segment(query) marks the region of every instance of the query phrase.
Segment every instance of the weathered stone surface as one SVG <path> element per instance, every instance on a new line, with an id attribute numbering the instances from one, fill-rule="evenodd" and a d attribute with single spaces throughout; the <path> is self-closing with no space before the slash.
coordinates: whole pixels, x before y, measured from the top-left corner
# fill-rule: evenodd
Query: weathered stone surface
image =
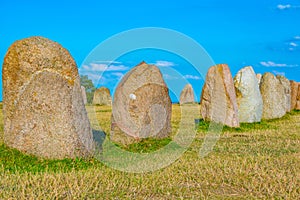
<path id="1" fill-rule="evenodd" d="M 87 100 L 86 91 L 84 86 L 81 86 L 81 87 L 82 96 L 83 100 L 85 106 L 87 104 Z"/>
<path id="2" fill-rule="evenodd" d="M 280 118 L 286 114 L 286 102 L 285 97 L 284 88 L 280 82 L 273 74 L 269 73 L 265 73 L 262 77 L 261 83 L 260 85 L 260 89 L 263 100 L 263 114 L 262 118 L 265 119 L 269 119 Z"/>
<path id="3" fill-rule="evenodd" d="M 122 79 L 115 91 L 113 101 L 111 135 L 111 140 L 119 143 L 126 144 L 134 143 L 135 142 L 142 138 L 146 138 L 150 137 L 161 138 L 168 137 L 171 130 L 171 101 L 168 93 L 168 89 L 163 79 L 160 71 L 156 66 L 147 64 L 143 62 L 131 70 L 122 78 Z"/>
<path id="4" fill-rule="evenodd" d="M 4 140 L 6 144 L 23 152 L 41 157 L 61 159 L 67 157 L 73 158 L 89 156 L 93 152 L 94 144 L 92 137 L 92 132 L 82 98 L 80 84 L 80 80 L 75 62 L 67 50 L 57 43 L 41 37 L 33 37 L 17 41 L 9 48 L 4 60 L 2 75 L 3 83 Z"/>
<path id="5" fill-rule="evenodd" d="M 291 108 L 289 109 L 294 110 L 296 107 L 297 102 L 297 98 L 299 83 L 296 82 L 291 80 L 290 82 L 291 92 Z"/>
<path id="6" fill-rule="evenodd" d="M 277 75 L 276 77 L 279 81 L 283 87 L 284 88 L 285 100 L 286 112 L 290 112 L 291 110 L 291 89 L 289 80 L 285 77 L 281 75 Z"/>
<path id="7" fill-rule="evenodd" d="M 263 108 L 263 104 L 262 97 L 260 93 L 258 82 L 254 71 L 252 67 L 248 67 L 242 68 L 237 74 L 234 79 L 234 83 L 236 91 L 238 108 L 239 121 L 242 122 L 247 123 L 260 122 L 262 117 Z"/>
<path id="8" fill-rule="evenodd" d="M 202 90 L 201 101 L 201 114 L 204 120 L 213 121 L 217 123 L 222 123 L 230 127 L 239 127 L 238 108 L 236 98 L 236 94 L 232 76 L 228 65 L 224 64 L 220 64 L 210 68 L 206 76 L 206 80 L 204 86 Z"/>
<path id="9" fill-rule="evenodd" d="M 263 75 L 259 73 L 255 75 L 257 76 L 256 77 L 258 81 L 258 85 L 260 85 L 261 80 L 262 76 Z"/>
<path id="10" fill-rule="evenodd" d="M 300 110 L 300 83 L 298 83 L 298 87 L 297 96 L 297 100 L 295 108 L 296 110 Z"/>
<path id="11" fill-rule="evenodd" d="M 191 84 L 187 84 L 182 91 L 180 95 L 180 104 L 195 103 L 194 91 Z"/>
<path id="12" fill-rule="evenodd" d="M 94 105 L 111 105 L 112 103 L 112 101 L 110 91 L 108 88 L 104 87 L 102 87 L 98 88 L 94 93 L 93 102 Z"/>

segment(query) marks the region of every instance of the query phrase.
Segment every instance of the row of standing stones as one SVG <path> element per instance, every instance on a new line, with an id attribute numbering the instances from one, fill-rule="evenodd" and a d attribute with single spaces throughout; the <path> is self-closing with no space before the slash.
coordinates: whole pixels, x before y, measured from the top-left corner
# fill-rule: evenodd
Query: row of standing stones
<path id="1" fill-rule="evenodd" d="M 86 99 L 85 88 L 81 86 L 76 64 L 70 53 L 59 44 L 42 37 L 33 37 L 14 42 L 8 50 L 4 60 L 2 72 L 3 84 L 4 141 L 6 145 L 26 153 L 40 157 L 57 159 L 94 156 L 95 148 L 92 131 L 85 107 Z M 251 66 L 241 69 L 233 79 L 228 66 L 222 64 L 211 67 L 208 71 L 201 96 L 201 114 L 204 120 L 213 121 L 232 127 L 238 127 L 241 122 L 253 123 L 266 119 L 279 118 L 294 109 L 300 109 L 300 84 L 289 80 L 282 76 L 276 77 L 269 72 L 262 76 L 256 75 Z M 128 144 L 133 143 L 147 137 L 164 138 L 169 136 L 171 132 L 171 117 L 172 107 L 168 88 L 159 69 L 155 66 L 142 62 L 126 74 L 116 88 L 113 101 L 107 88 L 99 88 L 94 95 L 93 104 L 112 105 L 111 140 L 119 143 Z M 188 83 L 181 93 L 180 98 L 180 104 L 195 102 L 193 87 Z"/>

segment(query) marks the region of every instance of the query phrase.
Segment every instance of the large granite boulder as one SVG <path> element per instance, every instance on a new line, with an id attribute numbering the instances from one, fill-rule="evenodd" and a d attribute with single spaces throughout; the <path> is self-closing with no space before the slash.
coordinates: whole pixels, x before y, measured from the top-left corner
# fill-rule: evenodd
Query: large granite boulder
<path id="1" fill-rule="evenodd" d="M 97 89 L 94 93 L 93 100 L 93 104 L 96 105 L 111 105 L 112 103 L 112 101 L 110 91 L 108 88 L 104 87 L 101 87 Z"/>
<path id="2" fill-rule="evenodd" d="M 261 83 L 260 85 L 260 89 L 263 100 L 263 114 L 262 118 L 265 119 L 269 119 L 280 118 L 286 114 L 286 102 L 284 88 L 282 84 L 280 82 L 273 74 L 269 73 L 265 73 L 262 77 Z"/>
<path id="3" fill-rule="evenodd" d="M 195 103 L 195 100 L 194 91 L 191 84 L 187 84 L 182 91 L 180 95 L 180 104 Z"/>
<path id="4" fill-rule="evenodd" d="M 291 106 L 290 110 L 292 110 L 296 109 L 297 101 L 297 97 L 298 93 L 299 83 L 296 82 L 291 80 L 290 82 L 291 92 Z"/>
<path id="5" fill-rule="evenodd" d="M 88 104 L 87 103 L 87 99 L 86 90 L 84 86 L 81 86 L 82 97 L 83 99 L 84 105 Z"/>
<path id="6" fill-rule="evenodd" d="M 80 84 L 80 80 L 75 62 L 67 50 L 57 43 L 41 37 L 33 37 L 17 41 L 9 48 L 4 60 L 2 73 L 3 87 L 4 136 L 5 143 L 10 147 L 15 148 L 23 152 L 41 157 L 58 159 L 90 156 L 94 150 L 94 145 L 91 128 L 83 102 Z"/>
<path id="7" fill-rule="evenodd" d="M 238 108 L 239 121 L 242 122 L 247 123 L 260 122 L 262 117 L 263 108 L 263 104 L 262 97 L 260 93 L 258 82 L 256 75 L 252 67 L 248 67 L 242 68 L 237 74 L 234 79 L 234 83 L 236 91 Z"/>
<path id="8" fill-rule="evenodd" d="M 276 77 L 279 81 L 283 87 L 284 89 L 285 98 L 286 112 L 290 112 L 291 110 L 291 88 L 289 80 L 285 77 L 281 75 L 277 75 Z"/>
<path id="9" fill-rule="evenodd" d="M 160 71 L 155 65 L 149 65 L 143 62 L 137 66 L 130 70 L 122 79 L 116 89 L 114 94 L 112 111 L 111 140 L 123 144 L 128 144 L 136 142 L 143 138 L 147 138 L 151 137 L 158 138 L 163 138 L 168 137 L 171 132 L 171 101 L 169 95 L 169 91 L 164 81 Z"/>
<path id="10" fill-rule="evenodd" d="M 228 65 L 224 64 L 220 64 L 215 66 L 214 66 L 209 69 L 206 76 L 206 80 L 204 86 L 202 90 L 201 99 L 201 114 L 204 120 L 211 121 L 218 123 L 221 123 L 230 127 L 239 127 L 238 110 L 236 95 L 235 89 L 232 76 Z"/>

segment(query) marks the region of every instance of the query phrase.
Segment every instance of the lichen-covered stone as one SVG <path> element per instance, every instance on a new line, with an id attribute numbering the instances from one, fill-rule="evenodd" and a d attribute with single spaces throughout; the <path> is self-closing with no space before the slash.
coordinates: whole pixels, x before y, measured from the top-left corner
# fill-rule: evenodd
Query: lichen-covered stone
<path id="1" fill-rule="evenodd" d="M 291 110 L 291 88 L 289 80 L 285 77 L 280 75 L 277 75 L 276 77 L 279 81 L 283 87 L 284 89 L 285 102 L 286 108 L 286 112 L 290 112 Z"/>
<path id="2" fill-rule="evenodd" d="M 263 100 L 263 114 L 262 119 L 269 119 L 280 118 L 286 114 L 286 102 L 284 88 L 280 82 L 273 74 L 269 73 L 265 73 L 262 77 L 261 83 L 260 85 L 260 89 Z"/>
<path id="3" fill-rule="evenodd" d="M 180 95 L 180 104 L 195 103 L 194 91 L 192 86 L 191 84 L 187 84 L 182 91 Z"/>
<path id="4" fill-rule="evenodd" d="M 93 104 L 96 105 L 111 105 L 112 103 L 112 101 L 110 91 L 108 88 L 104 87 L 101 87 L 97 89 L 94 93 L 93 100 Z"/>
<path id="5" fill-rule="evenodd" d="M 241 122 L 247 123 L 260 122 L 262 117 L 263 108 L 263 104 L 262 97 L 260 93 L 258 82 L 254 71 L 252 67 L 248 67 L 242 68 L 237 74 L 234 79 L 234 83 L 236 91 L 237 97 L 238 110 L 239 120 Z"/>
<path id="6" fill-rule="evenodd" d="M 115 91 L 113 100 L 111 134 L 111 139 L 117 143 L 128 144 L 136 142 L 143 138 L 153 137 L 156 138 L 163 138 L 168 137 L 171 132 L 171 101 L 169 96 L 168 89 L 163 79 L 160 71 L 156 66 L 147 64 L 143 62 L 142 63 L 130 70 L 122 79 Z"/>
<path id="7" fill-rule="evenodd" d="M 294 81 L 290 81 L 291 93 L 291 107 L 290 109 L 292 110 L 296 109 L 297 104 L 297 100 L 299 85 L 300 84 Z"/>
<path id="8" fill-rule="evenodd" d="M 92 132 L 83 102 L 80 85 L 80 80 L 75 62 L 67 50 L 57 43 L 41 37 L 33 37 L 17 41 L 10 47 L 4 59 L 2 75 L 3 83 L 3 101 L 4 123 L 4 139 L 6 144 L 23 152 L 41 157 L 62 159 L 67 157 L 72 158 L 89 156 L 93 153 L 94 147 L 94 143 L 92 137 Z"/>
<path id="9" fill-rule="evenodd" d="M 224 64 L 220 64 L 210 68 L 207 73 L 205 82 L 204 86 L 202 90 L 201 101 L 201 114 L 204 120 L 212 121 L 217 123 L 221 123 L 230 127 L 239 127 L 238 108 L 236 98 L 236 94 L 232 76 L 228 65 Z"/>

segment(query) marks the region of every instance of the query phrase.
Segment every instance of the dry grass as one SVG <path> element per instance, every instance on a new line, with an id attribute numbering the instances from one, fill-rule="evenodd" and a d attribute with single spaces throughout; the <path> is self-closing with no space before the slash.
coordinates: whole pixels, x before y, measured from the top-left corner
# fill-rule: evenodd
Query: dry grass
<path id="1" fill-rule="evenodd" d="M 197 156 L 206 131 L 199 129 L 195 139 L 185 154 L 169 167 L 149 173 L 140 174 L 128 173 L 114 170 L 102 164 L 96 164 L 82 170 L 72 170 L 66 173 L 49 171 L 37 173 L 29 172 L 8 172 L 0 163 L 0 199 L 187 199 L 255 199 L 259 198 L 268 199 L 298 199 L 300 195 L 300 113 L 295 113 L 280 120 L 269 121 L 270 129 L 247 129 L 247 131 L 224 131 L 213 152 L 203 159 Z M 100 126 L 105 132 L 109 132 L 111 111 L 110 107 L 96 107 L 96 117 L 100 122 Z M 180 109 L 179 105 L 173 105 L 172 126 L 175 134 L 180 122 Z M 3 142 L 3 120 L 0 120 L 0 146 Z"/>

